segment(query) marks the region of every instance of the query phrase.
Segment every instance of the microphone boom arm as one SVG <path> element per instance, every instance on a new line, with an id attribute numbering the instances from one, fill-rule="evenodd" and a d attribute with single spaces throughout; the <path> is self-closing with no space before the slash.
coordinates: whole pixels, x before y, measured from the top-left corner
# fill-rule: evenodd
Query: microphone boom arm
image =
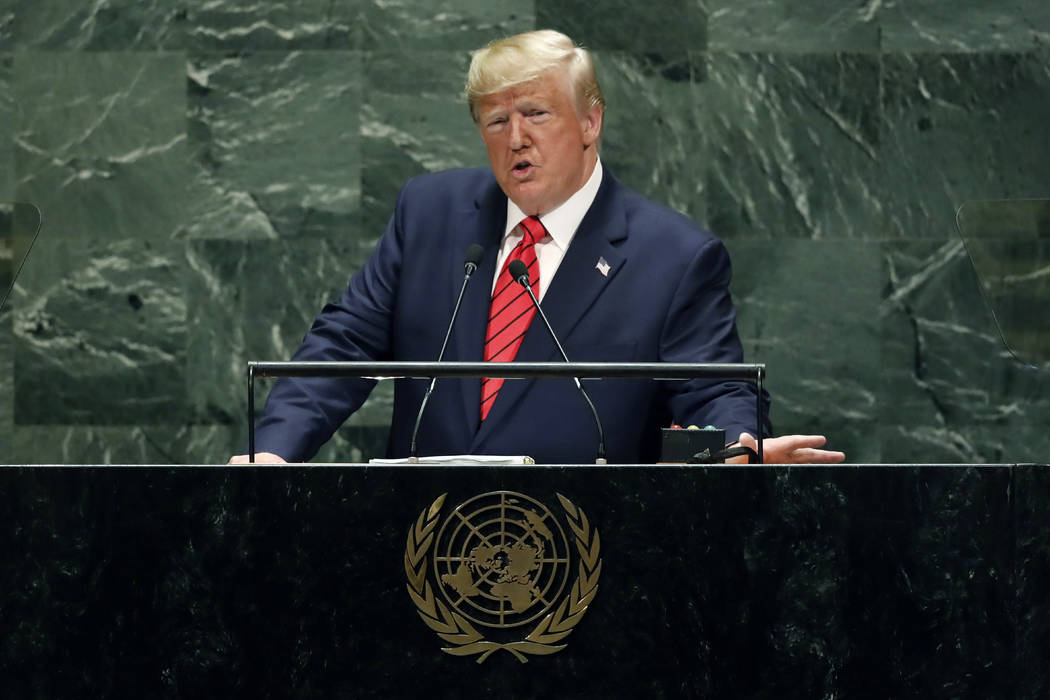
<path id="1" fill-rule="evenodd" d="M 468 283 L 471 277 L 476 270 L 484 251 L 480 245 L 473 244 L 466 250 L 466 259 L 464 265 L 464 277 L 438 357 L 439 362 L 443 359 L 452 330 Z M 410 460 L 417 461 L 417 438 L 423 414 L 431 394 L 435 387 L 437 379 L 436 374 L 431 380 L 420 405 L 416 418 L 410 440 Z"/>
<path id="2" fill-rule="evenodd" d="M 598 446 L 595 464 L 607 464 L 605 445 L 604 430 L 596 408 L 577 375 L 572 377 L 577 388 L 585 400 L 593 415 L 598 434 Z M 539 303 L 529 283 L 527 271 L 524 276 L 519 276 L 516 281 L 523 286 L 529 295 L 539 315 L 542 319 L 559 352 L 566 363 L 570 363 L 569 359 Z"/>

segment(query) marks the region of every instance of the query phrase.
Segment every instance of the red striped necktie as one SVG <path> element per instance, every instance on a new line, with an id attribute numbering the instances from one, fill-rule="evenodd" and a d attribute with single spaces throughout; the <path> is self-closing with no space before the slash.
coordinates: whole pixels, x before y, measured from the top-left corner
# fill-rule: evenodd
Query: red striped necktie
<path id="1" fill-rule="evenodd" d="M 540 293 L 539 268 L 534 245 L 546 236 L 546 230 L 537 217 L 528 217 L 517 226 L 515 232 L 522 234 L 522 238 L 507 259 L 498 277 L 491 301 L 484 353 L 484 361 L 489 362 L 508 362 L 514 359 L 535 312 L 535 308 L 526 290 L 512 278 L 508 268 L 513 260 L 522 260 L 529 272 L 530 285 L 537 299 Z M 483 378 L 481 390 L 481 420 L 485 420 L 504 381 L 500 378 Z"/>

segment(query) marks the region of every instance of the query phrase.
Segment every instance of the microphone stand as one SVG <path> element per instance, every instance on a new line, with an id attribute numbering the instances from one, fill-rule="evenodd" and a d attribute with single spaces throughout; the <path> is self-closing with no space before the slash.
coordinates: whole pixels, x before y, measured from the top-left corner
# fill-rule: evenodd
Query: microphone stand
<path id="1" fill-rule="evenodd" d="M 444 339 L 437 360 L 439 363 L 443 358 L 467 285 L 472 275 L 476 270 L 483 253 L 482 247 L 474 243 L 467 251 L 467 259 L 464 265 L 464 277 Z M 417 446 L 417 437 L 424 411 L 432 392 L 435 388 L 437 377 L 433 376 L 423 398 L 415 421 L 411 437 L 409 463 L 418 463 Z"/>
<path id="2" fill-rule="evenodd" d="M 537 298 L 533 292 L 530 285 L 526 266 L 519 260 L 514 260 L 510 265 L 510 271 L 516 281 L 524 287 L 533 303 L 535 308 L 542 319 L 559 352 L 566 363 L 571 363 L 566 353 L 541 307 Z M 595 465 L 603 465 L 607 464 L 604 434 L 603 428 L 596 408 L 578 377 L 572 376 L 573 381 L 588 405 L 594 417 L 598 433 L 598 446 Z"/>

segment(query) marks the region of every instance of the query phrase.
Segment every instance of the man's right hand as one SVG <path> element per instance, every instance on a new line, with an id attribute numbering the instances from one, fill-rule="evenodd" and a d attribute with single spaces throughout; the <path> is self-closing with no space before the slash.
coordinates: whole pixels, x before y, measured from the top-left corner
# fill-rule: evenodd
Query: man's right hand
<path id="1" fill-rule="evenodd" d="M 286 460 L 275 454 L 266 452 L 260 452 L 255 454 L 255 464 L 266 464 L 287 463 Z M 250 464 L 248 455 L 237 455 L 230 458 L 228 464 Z"/>

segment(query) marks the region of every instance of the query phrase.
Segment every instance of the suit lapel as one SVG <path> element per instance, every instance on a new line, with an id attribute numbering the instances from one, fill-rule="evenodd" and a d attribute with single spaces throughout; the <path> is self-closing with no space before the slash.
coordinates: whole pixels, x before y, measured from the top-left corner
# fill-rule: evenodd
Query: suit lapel
<path id="1" fill-rule="evenodd" d="M 598 194 L 576 233 L 541 303 L 542 307 L 563 346 L 575 326 L 597 300 L 625 261 L 619 245 L 627 236 L 626 220 L 617 191 L 619 187 L 606 169 Z M 486 420 L 481 426 L 473 445 L 478 446 L 492 430 L 500 430 L 501 419 L 534 385 L 536 380 L 508 380 L 503 385 Z M 537 314 L 525 335 L 515 361 L 527 362 L 560 361 L 561 357 L 542 320 Z M 597 267 L 602 259 L 610 267 L 604 275 Z M 570 354 L 569 360 L 580 360 Z"/>

